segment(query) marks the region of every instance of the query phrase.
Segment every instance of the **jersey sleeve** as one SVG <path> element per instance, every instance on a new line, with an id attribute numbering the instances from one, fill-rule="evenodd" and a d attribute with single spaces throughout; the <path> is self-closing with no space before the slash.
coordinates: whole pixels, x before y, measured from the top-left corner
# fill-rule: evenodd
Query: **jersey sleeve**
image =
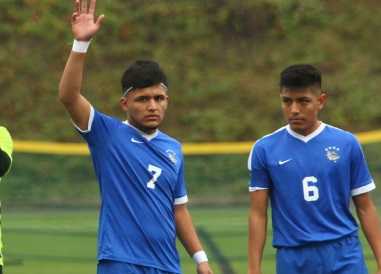
<path id="1" fill-rule="evenodd" d="M 107 142 L 108 138 L 112 135 L 114 123 L 114 119 L 113 118 L 95 110 L 93 106 L 91 107 L 88 124 L 87 129 L 84 130 L 80 129 L 73 121 L 73 124 L 76 129 L 89 145 L 94 146 L 100 146 Z"/>
<path id="2" fill-rule="evenodd" d="M 8 130 L 4 127 L 0 127 L 0 149 L 3 151 L 12 159 L 13 147 L 13 143 L 12 138 Z"/>
<path id="3" fill-rule="evenodd" d="M 178 205 L 187 203 L 188 201 L 188 199 L 186 187 L 184 172 L 184 158 L 181 154 L 181 161 L 178 175 L 178 179 L 176 183 L 174 197 L 175 197 L 174 204 L 174 205 Z"/>
<path id="4" fill-rule="evenodd" d="M 10 168 L 12 163 L 13 143 L 11 136 L 7 129 L 4 127 L 0 127 L 0 177 L 3 177 L 8 172 Z"/>
<path id="5" fill-rule="evenodd" d="M 371 191 L 376 188 L 375 184 L 371 175 L 369 171 L 365 156 L 361 147 L 358 141 L 354 138 L 351 151 L 351 192 L 352 196 L 359 195 Z"/>
<path id="6" fill-rule="evenodd" d="M 250 174 L 249 191 L 252 192 L 263 189 L 271 189 L 271 179 L 267 170 L 265 160 L 265 151 L 260 145 L 254 144 L 250 153 L 248 160 L 248 167 Z"/>

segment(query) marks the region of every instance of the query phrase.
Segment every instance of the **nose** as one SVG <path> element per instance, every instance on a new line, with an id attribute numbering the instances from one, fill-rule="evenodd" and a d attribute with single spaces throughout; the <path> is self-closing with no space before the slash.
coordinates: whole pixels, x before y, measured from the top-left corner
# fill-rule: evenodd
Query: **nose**
<path id="1" fill-rule="evenodd" d="M 293 102 L 290 106 L 290 111 L 291 113 L 296 114 L 300 112 L 298 104 L 295 102 Z"/>
<path id="2" fill-rule="evenodd" d="M 158 102 L 157 104 L 156 100 L 152 99 L 150 99 L 148 103 L 147 107 L 149 111 L 156 111 L 154 110 L 158 109 Z"/>

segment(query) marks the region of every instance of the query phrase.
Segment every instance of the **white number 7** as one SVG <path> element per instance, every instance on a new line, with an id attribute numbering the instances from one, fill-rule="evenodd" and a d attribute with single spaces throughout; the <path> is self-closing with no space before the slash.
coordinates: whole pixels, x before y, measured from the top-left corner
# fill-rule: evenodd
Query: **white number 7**
<path id="1" fill-rule="evenodd" d="M 155 184 L 157 180 L 161 174 L 162 173 L 162 169 L 153 165 L 149 164 L 148 167 L 148 171 L 152 173 L 153 176 L 151 180 L 147 182 L 147 187 L 151 189 L 155 189 Z"/>

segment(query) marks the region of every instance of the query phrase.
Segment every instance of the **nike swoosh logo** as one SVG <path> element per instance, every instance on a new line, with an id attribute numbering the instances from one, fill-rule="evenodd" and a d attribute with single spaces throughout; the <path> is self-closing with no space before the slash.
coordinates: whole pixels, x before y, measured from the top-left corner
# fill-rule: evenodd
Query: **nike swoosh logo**
<path id="1" fill-rule="evenodd" d="M 140 144 L 144 143 L 144 142 L 137 140 L 136 139 L 132 137 L 131 140 L 131 142 L 135 143 L 139 143 Z"/>
<path id="2" fill-rule="evenodd" d="M 291 158 L 283 161 L 278 161 L 279 166 L 280 165 L 283 165 L 287 163 L 292 160 Z"/>

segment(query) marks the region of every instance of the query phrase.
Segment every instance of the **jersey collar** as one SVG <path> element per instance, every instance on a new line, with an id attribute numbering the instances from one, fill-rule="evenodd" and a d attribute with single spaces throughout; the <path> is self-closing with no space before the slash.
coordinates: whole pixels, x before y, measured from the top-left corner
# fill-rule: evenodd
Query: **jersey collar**
<path id="1" fill-rule="evenodd" d="M 325 129 L 326 125 L 325 123 L 321 122 L 321 123 L 317 129 L 308 135 L 306 136 L 299 134 L 291 129 L 290 125 L 287 125 L 286 128 L 287 132 L 292 136 L 295 138 L 300 140 L 306 143 L 308 142 L 317 136 Z"/>
<path id="2" fill-rule="evenodd" d="M 156 137 L 158 135 L 159 131 L 159 130 L 156 129 L 154 133 L 150 134 L 148 134 L 140 130 L 129 123 L 128 120 L 124 120 L 126 121 L 123 121 L 123 123 L 133 128 L 141 135 L 146 139 L 149 141 L 150 141 Z"/>

